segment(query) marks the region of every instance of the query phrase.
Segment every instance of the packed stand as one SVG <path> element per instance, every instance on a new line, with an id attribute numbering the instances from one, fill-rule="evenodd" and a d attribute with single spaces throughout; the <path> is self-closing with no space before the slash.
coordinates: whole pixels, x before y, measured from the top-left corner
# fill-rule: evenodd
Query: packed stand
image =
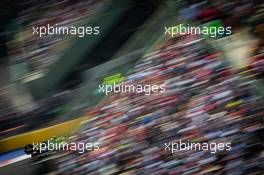
<path id="1" fill-rule="evenodd" d="M 232 72 L 231 68 L 225 61 L 221 52 L 213 52 L 205 41 L 197 36 L 186 36 L 168 45 L 159 51 L 148 55 L 135 65 L 134 70 L 128 74 L 123 84 L 142 84 L 147 85 L 156 84 L 165 84 L 166 92 L 156 92 L 149 95 L 142 93 L 113 93 L 107 96 L 99 105 L 89 110 L 88 115 L 91 119 L 72 141 L 87 143 L 96 142 L 100 144 L 100 150 L 87 151 L 81 154 L 74 151 L 60 151 L 60 157 L 55 159 L 56 167 L 53 174 L 176 174 L 194 174 L 198 175 L 207 174 L 230 174 L 234 175 L 245 174 L 264 174 L 262 162 L 264 158 L 263 145 L 263 106 L 259 105 L 258 99 L 252 92 L 250 86 L 240 82 L 240 77 Z M 170 142 L 179 142 L 179 139 L 183 142 L 231 142 L 232 149 L 213 152 L 200 150 L 186 150 L 173 152 L 166 150 L 164 144 Z"/>

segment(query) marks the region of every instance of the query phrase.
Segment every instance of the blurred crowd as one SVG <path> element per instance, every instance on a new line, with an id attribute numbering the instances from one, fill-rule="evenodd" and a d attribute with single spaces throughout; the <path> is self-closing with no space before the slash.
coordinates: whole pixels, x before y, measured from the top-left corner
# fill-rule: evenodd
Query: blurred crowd
<path id="1" fill-rule="evenodd" d="M 216 51 L 200 36 L 189 35 L 172 39 L 167 42 L 159 49 L 143 57 L 127 75 L 124 84 L 158 85 L 165 85 L 166 91 L 162 93 L 154 92 L 147 96 L 143 93 L 113 93 L 107 96 L 96 106 L 88 110 L 87 115 L 91 119 L 81 131 L 74 135 L 71 141 L 85 143 L 100 143 L 100 149 L 86 152 L 81 154 L 75 151 L 62 151 L 55 154 L 59 156 L 54 158 L 55 166 L 51 174 L 158 174 L 181 174 L 188 175 L 221 174 L 240 175 L 244 174 L 255 175 L 260 175 L 264 173 L 264 168 L 262 163 L 264 159 L 263 144 L 263 125 L 264 107 L 247 81 L 241 81 L 240 75 L 235 72 L 226 60 L 223 52 Z M 252 32 L 260 38 L 259 45 L 256 50 L 249 67 L 258 76 L 263 77 L 263 30 L 261 26 L 263 22 L 262 14 L 263 4 L 259 1 L 244 0 L 240 1 L 230 1 L 220 0 L 208 4 L 203 1 L 191 1 L 187 8 L 183 8 L 180 13 L 184 20 L 193 20 L 203 24 L 216 19 L 222 19 L 225 26 L 231 26 L 235 31 L 243 26 L 250 26 Z M 184 150 L 173 153 L 165 149 L 165 143 L 171 142 L 178 143 L 180 139 L 182 142 L 211 143 L 231 143 L 232 147 L 230 151 L 220 150 L 215 153 L 203 150 Z"/>
<path id="2" fill-rule="evenodd" d="M 264 175 L 264 153 L 263 126 L 264 106 L 247 81 L 241 81 L 240 75 L 235 72 L 226 60 L 223 52 L 212 49 L 203 36 L 189 35 L 171 39 L 154 52 L 145 55 L 126 76 L 123 84 L 139 85 L 165 85 L 165 92 L 155 92 L 148 95 L 144 93 L 112 93 L 107 96 L 96 106 L 87 110 L 89 120 L 79 132 L 74 135 L 71 141 L 85 143 L 99 143 L 100 150 L 88 151 L 81 154 L 75 151 L 59 151 L 53 159 L 54 163 L 52 174 L 110 174 L 137 175 L 146 174 L 161 175 L 165 174 L 202 175 L 206 174 L 255 175 Z M 32 26 L 41 26 L 47 24 L 73 25 L 93 17 L 101 8 L 105 1 L 66 0 L 62 1 L 38 1 L 33 0 L 24 2 L 23 9 L 16 22 L 27 27 L 22 31 L 23 40 L 18 37 L 10 45 L 10 55 L 13 62 L 26 61 L 33 72 L 44 68 L 60 57 L 62 52 L 71 42 L 72 38 L 58 35 L 48 35 L 42 38 L 32 35 Z M 200 23 L 204 23 L 217 19 L 221 19 L 225 26 L 232 26 L 234 32 L 242 26 L 250 26 L 251 32 L 260 39 L 259 45 L 255 51 L 248 69 L 253 70 L 257 78 L 263 78 L 264 73 L 263 50 L 263 11 L 264 5 L 259 1 L 246 0 L 238 1 L 218 0 L 208 4 L 203 1 L 187 1 L 188 6 L 179 11 L 184 20 L 192 20 Z M 41 100 L 35 110 L 22 114 L 17 114 L 11 110 L 1 117 L 0 126 L 0 138 L 10 131 L 10 127 L 17 126 L 27 130 L 32 130 L 44 123 L 50 121 L 68 111 L 62 107 L 75 93 L 62 92 L 57 95 Z M 186 142 L 231 143 L 232 149 L 228 151 L 222 150 L 215 153 L 201 150 L 186 150 L 173 153 L 165 149 L 165 142 Z M 0 105 L 6 105 L 0 101 Z"/>
<path id="3" fill-rule="evenodd" d="M 249 65 L 245 66 L 246 71 L 250 71 L 255 77 L 259 78 L 263 78 L 263 59 L 263 51 L 264 23 L 264 5 L 262 0 L 236 0 L 232 1 L 224 0 L 214 0 L 210 1 L 196 0 L 192 0 L 187 2 L 186 0 L 187 6 L 179 10 L 180 17 L 184 21 L 191 21 L 195 23 L 203 24 L 211 21 L 220 19 L 225 27 L 232 27 L 232 33 L 238 33 L 245 29 L 249 29 L 251 35 L 258 39 L 258 45 L 252 50 L 255 50 L 253 54 L 252 58 L 249 58 Z M 240 71 L 245 71 L 244 69 Z"/>
<path id="4" fill-rule="evenodd" d="M 19 14 L 17 19 L 14 20 L 14 26 L 17 26 L 17 33 L 13 41 L 9 44 L 9 48 L 10 52 L 9 55 L 13 64 L 14 64 L 26 61 L 29 73 L 43 71 L 50 65 L 60 58 L 62 53 L 72 44 L 74 38 L 66 35 L 47 35 L 41 38 L 35 35 L 32 35 L 33 30 L 32 27 L 45 26 L 49 25 L 52 26 L 77 26 L 82 24 L 96 17 L 103 7 L 105 1 L 101 0 L 97 1 L 91 0 L 76 0 L 72 1 L 68 0 L 60 1 L 45 1 L 43 0 L 39 1 L 33 0 L 28 1 L 23 1 L 23 2 L 20 8 L 22 9 Z"/>
<path id="5" fill-rule="evenodd" d="M 179 41 L 145 57 L 135 65 L 134 70 L 127 75 L 124 84 L 141 84 L 145 85 L 158 84 L 165 84 L 166 89 L 165 93 L 155 92 L 148 96 L 143 93 L 119 94 L 113 93 L 105 98 L 99 105 L 89 110 L 88 115 L 92 119 L 73 140 L 77 142 L 88 143 L 95 142 L 100 144 L 100 149 L 96 151 L 88 151 L 82 154 L 69 151 L 61 152 L 60 158 L 56 159 L 57 167 L 53 174 L 177 174 L 230 174 L 234 175 L 245 174 L 260 174 L 264 172 L 261 162 L 264 158 L 263 145 L 263 118 L 264 110 L 263 106 L 259 105 L 257 97 L 251 92 L 250 85 L 240 82 L 240 77 L 232 72 L 230 66 L 226 62 L 221 52 L 213 52 L 205 41 L 197 36 L 186 36 Z M 216 143 L 225 142 L 231 142 L 232 146 L 231 151 L 219 151 L 213 154 L 208 151 L 185 150 L 173 154 L 165 150 L 164 143 L 169 142 L 179 142 L 179 140 L 184 141 Z"/>

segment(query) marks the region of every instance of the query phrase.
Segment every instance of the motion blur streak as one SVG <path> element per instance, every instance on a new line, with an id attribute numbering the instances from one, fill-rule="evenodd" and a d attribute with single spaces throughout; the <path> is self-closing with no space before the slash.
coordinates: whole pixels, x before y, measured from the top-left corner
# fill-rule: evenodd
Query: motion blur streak
<path id="1" fill-rule="evenodd" d="M 96 175 L 101 174 L 144 175 L 264 175 L 264 170 L 264 122 L 263 118 L 264 114 L 264 48 L 264 4 L 262 0 L 139 0 L 67 0 L 59 1 L 34 0 L 24 1 L 0 1 L 0 81 L 0 174 L 43 174 L 58 175 L 83 174 Z M 86 35 L 73 34 L 78 28 L 82 34 L 87 26 Z M 56 26 L 63 27 L 63 33 L 56 34 Z"/>

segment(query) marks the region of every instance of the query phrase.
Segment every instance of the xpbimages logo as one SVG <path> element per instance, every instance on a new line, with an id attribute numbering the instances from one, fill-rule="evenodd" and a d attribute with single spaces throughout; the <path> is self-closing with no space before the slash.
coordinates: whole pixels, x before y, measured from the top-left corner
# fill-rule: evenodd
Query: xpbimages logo
<path id="1" fill-rule="evenodd" d="M 58 26 L 56 23 L 53 27 L 49 24 L 46 25 L 48 26 L 33 26 L 32 29 L 33 30 L 32 34 L 37 36 L 42 37 L 46 35 L 76 35 L 79 37 L 83 37 L 87 35 L 97 35 L 100 33 L 100 29 L 99 26 L 91 27 L 93 26 L 85 26 L 87 27 L 81 26 L 78 27 L 74 26 Z"/>
<path id="2" fill-rule="evenodd" d="M 205 35 L 215 38 L 213 37 L 217 37 L 219 35 L 229 35 L 232 33 L 231 28 L 231 27 L 213 26 L 193 26 L 189 24 L 180 24 L 176 26 L 172 26 L 166 27 L 165 25 L 165 33 L 163 34 L 173 37 L 180 35 L 190 35 L 188 34 L 195 35 Z"/>
<path id="3" fill-rule="evenodd" d="M 172 153 L 173 153 L 181 151 L 188 151 L 192 150 L 197 151 L 208 151 L 212 153 L 216 153 L 220 151 L 230 151 L 231 149 L 231 143 L 229 142 L 221 143 L 209 142 L 211 143 L 204 142 L 200 143 L 196 143 L 188 141 L 186 142 L 182 142 L 180 139 L 179 142 L 172 142 L 166 143 L 164 144 L 165 148 L 165 150 L 169 151 Z"/>
<path id="4" fill-rule="evenodd" d="M 79 153 L 83 153 L 87 151 L 98 150 L 99 150 L 99 143 L 92 143 L 74 142 L 53 142 L 49 140 L 47 142 L 37 143 L 33 143 L 32 146 L 33 151 L 39 151 L 39 153 L 47 152 L 48 151 L 52 151 L 65 150 L 76 151 Z"/>
<path id="5" fill-rule="evenodd" d="M 154 93 L 158 92 L 161 93 L 165 92 L 165 86 L 164 84 L 158 85 L 145 85 L 139 84 L 135 85 L 127 84 L 120 83 L 122 84 L 115 84 L 115 83 L 112 85 L 105 85 L 103 84 L 99 85 L 99 87 L 98 91 L 101 93 L 105 93 L 105 95 L 107 95 L 112 92 L 117 93 L 143 93 L 146 95 L 151 95 L 149 94 Z"/>

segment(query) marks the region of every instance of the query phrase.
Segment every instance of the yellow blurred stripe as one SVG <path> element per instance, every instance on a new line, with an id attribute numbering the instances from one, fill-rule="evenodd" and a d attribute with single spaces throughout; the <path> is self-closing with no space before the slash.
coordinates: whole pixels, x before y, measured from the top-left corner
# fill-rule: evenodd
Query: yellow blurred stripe
<path id="1" fill-rule="evenodd" d="M 237 100 L 239 101 L 234 101 L 229 103 L 224 107 L 228 108 L 235 107 L 242 104 L 243 102 L 243 100 Z"/>
<path id="2" fill-rule="evenodd" d="M 0 152 L 4 152 L 16 149 L 21 148 L 28 144 L 37 143 L 45 141 L 52 137 L 57 136 L 64 136 L 72 133 L 80 129 L 83 121 L 87 121 L 90 117 L 85 116 L 83 117 L 52 126 L 45 128 L 21 134 L 14 136 L 13 136 L 0 140 Z"/>

